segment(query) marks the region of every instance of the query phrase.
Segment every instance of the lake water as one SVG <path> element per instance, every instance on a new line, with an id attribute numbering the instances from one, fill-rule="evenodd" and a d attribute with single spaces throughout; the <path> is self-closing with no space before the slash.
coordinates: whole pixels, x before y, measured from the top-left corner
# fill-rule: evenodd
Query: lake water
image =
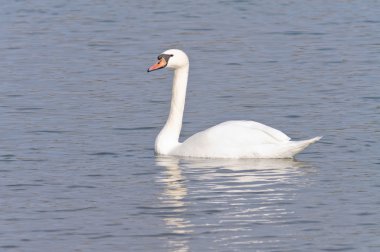
<path id="1" fill-rule="evenodd" d="M 36 1 L 3 1 L 0 11 L 0 251 L 316 251 L 380 251 L 380 5 L 378 1 L 185 1 L 141 1 L 40 0 Z M 284 131 L 295 140 L 324 135 L 323 139 L 298 155 L 296 160 L 203 160 L 154 157 L 154 141 L 168 114 L 172 73 L 164 70 L 147 74 L 146 70 L 161 52 L 170 48 L 184 49 L 190 57 L 190 75 L 182 138 L 226 120 L 237 119 L 255 120 Z"/>

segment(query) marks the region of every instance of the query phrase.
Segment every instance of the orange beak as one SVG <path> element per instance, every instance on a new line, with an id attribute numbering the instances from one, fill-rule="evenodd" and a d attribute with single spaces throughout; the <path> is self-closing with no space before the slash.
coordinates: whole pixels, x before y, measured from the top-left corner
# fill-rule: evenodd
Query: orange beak
<path id="1" fill-rule="evenodd" d="M 146 71 L 149 72 L 163 68 L 167 65 L 167 63 L 165 59 L 163 58 L 162 57 L 159 61 L 150 67 L 148 67 L 150 68 Z"/>

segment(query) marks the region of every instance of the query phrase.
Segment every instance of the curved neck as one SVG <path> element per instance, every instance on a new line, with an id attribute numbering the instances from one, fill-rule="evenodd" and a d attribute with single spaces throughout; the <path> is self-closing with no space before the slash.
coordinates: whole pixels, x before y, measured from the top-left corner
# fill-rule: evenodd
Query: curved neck
<path id="1" fill-rule="evenodd" d="M 170 111 L 167 121 L 165 125 L 159 134 L 156 139 L 155 149 L 158 154 L 169 154 L 172 149 L 179 145 L 179 137 L 182 125 L 183 114 L 184 110 L 188 77 L 189 65 L 187 65 L 182 67 L 175 70 L 174 73 L 173 83 L 171 104 Z"/>

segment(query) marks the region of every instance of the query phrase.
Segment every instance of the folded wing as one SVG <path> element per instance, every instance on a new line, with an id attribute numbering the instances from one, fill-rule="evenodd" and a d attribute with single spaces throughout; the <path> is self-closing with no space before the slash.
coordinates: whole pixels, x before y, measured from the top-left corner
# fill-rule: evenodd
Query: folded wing
<path id="1" fill-rule="evenodd" d="M 251 121 L 227 121 L 200 132 L 190 137 L 178 147 L 173 155 L 206 157 L 225 157 L 229 158 L 244 157 L 260 157 L 260 152 L 264 151 L 272 146 L 277 146 L 277 147 L 288 144 L 290 139 L 286 134 L 278 130 L 257 122 Z"/>

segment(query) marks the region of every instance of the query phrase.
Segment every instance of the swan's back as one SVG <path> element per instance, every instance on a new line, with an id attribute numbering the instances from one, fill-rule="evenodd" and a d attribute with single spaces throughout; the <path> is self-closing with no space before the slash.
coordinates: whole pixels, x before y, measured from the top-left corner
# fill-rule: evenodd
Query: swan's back
<path id="1" fill-rule="evenodd" d="M 291 141 L 287 135 L 280 131 L 260 123 L 252 121 L 227 121 L 195 134 L 173 150 L 172 155 L 195 157 L 214 158 L 291 158 L 310 144 L 320 139 L 316 139 L 301 141 Z"/>

